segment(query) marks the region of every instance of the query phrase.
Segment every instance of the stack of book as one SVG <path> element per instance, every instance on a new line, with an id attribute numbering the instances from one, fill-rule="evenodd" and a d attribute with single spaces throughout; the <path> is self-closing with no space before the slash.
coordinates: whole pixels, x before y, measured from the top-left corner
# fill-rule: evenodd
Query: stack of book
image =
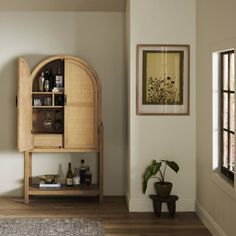
<path id="1" fill-rule="evenodd" d="M 39 188 L 60 188 L 61 186 L 61 184 L 59 183 L 39 183 Z"/>

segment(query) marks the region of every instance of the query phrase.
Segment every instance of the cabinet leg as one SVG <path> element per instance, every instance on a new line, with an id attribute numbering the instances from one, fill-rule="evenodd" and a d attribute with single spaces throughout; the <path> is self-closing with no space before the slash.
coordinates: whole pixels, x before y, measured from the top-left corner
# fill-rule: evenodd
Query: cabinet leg
<path id="1" fill-rule="evenodd" d="M 24 200 L 25 204 L 28 204 L 29 202 L 29 178 L 31 174 L 31 160 L 32 156 L 31 156 L 32 154 L 28 152 L 24 152 Z"/>

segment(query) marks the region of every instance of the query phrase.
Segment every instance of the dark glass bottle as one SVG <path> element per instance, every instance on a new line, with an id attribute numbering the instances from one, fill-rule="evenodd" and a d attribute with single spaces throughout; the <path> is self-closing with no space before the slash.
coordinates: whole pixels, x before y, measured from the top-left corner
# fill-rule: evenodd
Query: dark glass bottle
<path id="1" fill-rule="evenodd" d="M 53 90 L 55 81 L 54 82 L 54 77 L 52 71 L 52 69 L 50 69 L 49 76 L 50 90 L 51 92 Z"/>
<path id="2" fill-rule="evenodd" d="M 80 182 L 81 184 L 85 184 L 85 179 L 86 171 L 85 162 L 82 158 L 81 162 L 80 171 Z"/>
<path id="3" fill-rule="evenodd" d="M 74 178 L 71 166 L 71 163 L 68 164 L 68 169 L 66 177 L 66 185 L 68 186 L 72 186 L 73 184 L 73 176 Z"/>

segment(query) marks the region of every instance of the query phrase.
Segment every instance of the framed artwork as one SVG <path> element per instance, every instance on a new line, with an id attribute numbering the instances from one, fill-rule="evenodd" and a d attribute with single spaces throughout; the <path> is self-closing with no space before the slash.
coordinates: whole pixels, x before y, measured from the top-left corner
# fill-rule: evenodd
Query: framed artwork
<path id="1" fill-rule="evenodd" d="M 137 45 L 137 115 L 189 115 L 189 97 L 190 57 L 190 45 Z"/>

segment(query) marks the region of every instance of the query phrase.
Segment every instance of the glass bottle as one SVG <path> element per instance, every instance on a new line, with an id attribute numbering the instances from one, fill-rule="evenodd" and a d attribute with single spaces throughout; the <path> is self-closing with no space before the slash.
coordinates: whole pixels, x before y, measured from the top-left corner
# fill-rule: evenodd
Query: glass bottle
<path id="1" fill-rule="evenodd" d="M 44 72 L 42 72 L 40 77 L 38 79 L 38 84 L 39 92 L 43 92 L 44 90 L 44 80 L 45 82 Z"/>
<path id="2" fill-rule="evenodd" d="M 81 162 L 80 171 L 80 182 L 81 184 L 85 184 L 85 177 L 86 171 L 85 162 L 82 158 Z"/>
<path id="3" fill-rule="evenodd" d="M 75 168 L 74 177 L 74 182 L 73 180 L 74 184 L 75 185 L 79 185 L 80 183 L 80 177 L 79 172 L 79 168 Z"/>
<path id="4" fill-rule="evenodd" d="M 91 185 L 92 179 L 92 172 L 91 172 L 89 167 L 87 167 L 85 175 L 85 181 L 86 185 Z"/>
<path id="5" fill-rule="evenodd" d="M 50 87 L 50 83 L 48 79 L 45 78 L 44 85 L 44 92 L 49 92 Z"/>
<path id="6" fill-rule="evenodd" d="M 45 92 L 49 92 L 50 88 L 49 73 L 47 67 L 45 68 L 44 79 L 45 77 L 44 86 L 44 90 Z"/>
<path id="7" fill-rule="evenodd" d="M 58 131 L 61 130 L 62 126 L 62 122 L 60 118 L 60 111 L 56 111 L 56 115 L 55 113 L 56 117 L 56 118 L 53 125 L 54 129 Z"/>
<path id="8" fill-rule="evenodd" d="M 57 73 L 55 77 L 55 87 L 58 88 L 62 88 L 63 86 L 63 74 L 62 76 L 61 71 L 59 67 L 57 70 Z"/>
<path id="9" fill-rule="evenodd" d="M 50 69 L 49 74 L 49 78 L 50 86 L 48 87 L 50 87 L 49 91 L 51 92 L 53 90 L 54 86 L 54 77 L 52 71 L 52 69 Z"/>
<path id="10" fill-rule="evenodd" d="M 50 117 L 50 113 L 48 112 L 46 112 L 46 118 L 43 122 L 43 127 L 47 129 L 51 128 L 52 124 L 52 121 Z"/>
<path id="11" fill-rule="evenodd" d="M 74 178 L 71 166 L 71 163 L 68 164 L 68 169 L 66 177 L 66 182 L 67 186 L 72 186 L 73 184 L 73 176 Z"/>

